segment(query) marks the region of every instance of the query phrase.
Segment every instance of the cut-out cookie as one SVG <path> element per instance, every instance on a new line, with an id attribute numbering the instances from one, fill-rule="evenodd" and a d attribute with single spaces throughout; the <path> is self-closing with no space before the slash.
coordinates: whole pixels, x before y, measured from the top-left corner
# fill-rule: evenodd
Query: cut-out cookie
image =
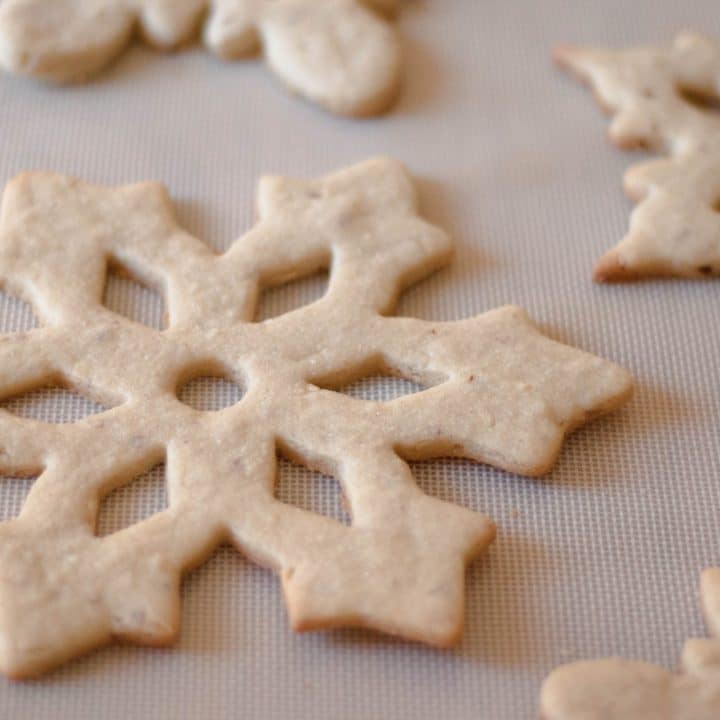
<path id="1" fill-rule="evenodd" d="M 684 674 L 675 674 L 651 664 L 614 658 L 605 660 L 574 663 L 558 669 L 547 679 L 543 688 L 541 704 L 543 720 L 717 720 L 720 716 L 720 640 L 695 639 L 687 642 L 683 654 Z M 712 633 L 720 638 L 720 568 L 705 571 L 702 578 L 701 591 L 706 618 Z"/>
<path id="2" fill-rule="evenodd" d="M 610 138 L 623 149 L 641 147 L 670 156 L 631 168 L 625 176 L 625 190 L 639 204 L 632 214 L 629 232 L 619 244 L 599 260 L 594 273 L 595 281 L 625 281 L 647 276 L 678 276 L 696 278 L 720 275 L 720 113 L 711 107 L 713 98 L 720 98 L 720 44 L 697 34 L 682 33 L 670 47 L 616 51 L 569 47 L 557 48 L 555 59 L 591 85 L 600 104 L 614 116 L 610 129 Z"/>
<path id="3" fill-rule="evenodd" d="M 551 468 L 567 431 L 627 400 L 633 387 L 629 374 L 616 365 L 544 337 L 518 307 L 505 307 L 465 321 L 446 323 L 387 317 L 400 290 L 450 260 L 449 237 L 419 217 L 412 180 L 397 162 L 379 158 L 313 181 L 266 176 L 259 185 L 259 224 L 220 256 L 178 227 L 165 189 L 151 182 L 109 189 L 48 173 L 24 174 L 8 184 L 0 211 L 0 279 L 33 304 L 45 326 L 25 334 L 4 336 L 0 345 L 0 397 L 59 374 L 94 397 L 122 397 L 126 402 L 73 425 L 51 426 L 0 412 L 0 474 L 42 469 L 17 520 L 0 525 L 0 669 L 13 677 L 31 676 L 115 637 L 158 645 L 173 640 L 179 628 L 179 577 L 227 539 L 252 559 L 279 572 L 292 625 L 297 631 L 356 624 L 441 646 L 456 642 L 462 629 L 464 565 L 493 541 L 494 525 L 488 518 L 422 494 L 404 460 L 446 455 L 462 456 L 532 476 Z M 93 534 L 100 499 L 165 458 L 169 508 L 104 538 Z M 274 495 L 277 451 L 340 482 L 352 519 L 351 527 L 279 501 Z M 101 304 L 108 257 L 165 292 L 169 325 L 161 332 L 116 315 Z M 252 322 L 260 289 L 327 268 L 332 263 L 328 292 L 318 301 L 261 323 Z M 214 412 L 201 413 L 178 400 L 176 390 L 191 377 L 217 374 L 219 368 L 242 383 L 245 393 L 240 402 Z M 430 389 L 383 403 L 362 401 L 331 390 L 388 367 Z"/>
<path id="4" fill-rule="evenodd" d="M 61 83 L 81 82 L 96 74 L 126 47 L 137 26 L 146 41 L 162 49 L 173 49 L 192 40 L 202 22 L 205 45 L 220 58 L 235 59 L 262 51 L 274 72 L 294 91 L 333 112 L 357 116 L 377 114 L 387 108 L 396 95 L 399 79 L 399 43 L 390 20 L 378 13 L 396 8 L 400 0 L 51 0 L 5 0 L 0 5 L 0 66 L 9 71 Z"/>

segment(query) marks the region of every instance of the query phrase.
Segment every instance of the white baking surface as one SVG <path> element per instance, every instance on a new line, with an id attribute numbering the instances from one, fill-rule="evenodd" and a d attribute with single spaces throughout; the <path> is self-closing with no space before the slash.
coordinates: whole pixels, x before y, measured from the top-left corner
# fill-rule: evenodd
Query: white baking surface
<path id="1" fill-rule="evenodd" d="M 358 631 L 296 636 L 288 629 L 277 580 L 225 547 L 183 582 L 183 634 L 175 649 L 156 650 L 125 646 L 98 651 L 35 683 L 0 682 L 0 718 L 308 719 L 517 720 L 535 717 L 540 681 L 554 666 L 578 658 L 618 654 L 675 666 L 685 637 L 704 634 L 696 593 L 699 570 L 720 562 L 720 282 L 668 281 L 599 288 L 589 282 L 593 261 L 624 234 L 631 206 L 621 191 L 621 172 L 641 156 L 620 152 L 606 141 L 606 122 L 588 93 L 552 67 L 548 51 L 560 41 L 617 45 L 665 41 L 685 26 L 720 35 L 717 0 L 602 0 L 411 0 L 398 23 L 406 45 L 406 84 L 400 103 L 387 118 L 356 122 L 334 118 L 286 94 L 260 62 L 222 64 L 198 49 L 167 56 L 136 47 L 93 84 L 81 88 L 51 89 L 23 80 L 0 76 L 0 183 L 26 169 L 50 169 L 106 184 L 156 178 L 168 184 L 185 226 L 220 250 L 252 224 L 254 184 L 267 171 L 311 177 L 381 153 L 401 158 L 420 178 L 426 215 L 452 232 L 458 246 L 455 264 L 405 294 L 401 313 L 442 320 L 464 317 L 511 301 L 523 305 L 551 335 L 629 366 L 638 378 L 637 396 L 627 408 L 576 433 L 568 442 L 553 473 L 541 480 L 529 480 L 464 461 L 436 461 L 414 466 L 423 489 L 494 516 L 501 532 L 493 548 L 467 574 L 467 629 L 459 649 L 441 652 Z M 102 513 L 105 533 L 164 505 L 160 469 L 109 498 Z M 280 487 L 283 500 L 342 516 L 334 482 L 284 463 Z M 157 324 L 162 312 L 153 294 L 121 281 L 107 292 L 116 309 Z M 92 406 L 47 393 L 13 407 L 63 421 L 93 410 Z M 270 294 L 263 313 L 275 314 L 322 291 L 321 279 Z M 29 481 L 0 482 L 0 512 L 5 518 L 17 512 Z M 9 332 L 33 322 L 27 310 L 4 297 L 0 305 L 0 327 Z M 193 389 L 195 402 L 223 404 L 237 396 L 234 387 Z M 413 389 L 369 382 L 351 391 L 378 398 Z"/>

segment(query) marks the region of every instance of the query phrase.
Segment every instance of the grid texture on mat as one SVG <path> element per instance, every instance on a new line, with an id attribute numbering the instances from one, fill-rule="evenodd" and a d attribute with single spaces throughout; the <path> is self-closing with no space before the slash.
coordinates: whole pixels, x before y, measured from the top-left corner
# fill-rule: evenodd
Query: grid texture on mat
<path id="1" fill-rule="evenodd" d="M 96 529 L 96 535 L 103 536 L 111 534 L 165 509 L 168 504 L 165 483 L 165 463 L 159 463 L 133 480 L 130 484 L 117 488 L 106 496 L 100 504 Z"/>
<path id="2" fill-rule="evenodd" d="M 450 230 L 458 247 L 454 264 L 403 295 L 400 313 L 450 321 L 510 302 L 522 304 L 549 334 L 630 367 L 638 379 L 637 397 L 623 410 L 572 435 L 554 471 L 540 481 L 523 479 L 469 462 L 440 460 L 412 465 L 424 491 L 487 513 L 499 522 L 499 539 L 467 575 L 467 628 L 458 650 L 442 652 L 357 631 L 295 636 L 289 631 L 276 578 L 224 547 L 183 582 L 183 634 L 174 650 L 113 647 L 89 655 L 34 684 L 14 685 L 0 679 L 0 717 L 90 720 L 102 707 L 103 718 L 302 720 L 434 719 L 517 720 L 535 717 L 540 681 L 554 666 L 578 658 L 618 654 L 675 666 L 685 637 L 704 634 L 695 592 L 700 569 L 720 562 L 718 519 L 720 504 L 720 285 L 716 282 L 650 282 L 610 288 L 590 284 L 593 261 L 625 233 L 631 204 L 622 196 L 621 172 L 641 156 L 619 152 L 606 141 L 606 122 L 588 93 L 550 66 L 549 48 L 561 42 L 625 45 L 669 40 L 678 28 L 690 27 L 720 35 L 717 1 L 614 0 L 598 3 L 565 0 L 409 3 L 398 22 L 406 44 L 407 76 L 400 104 L 388 118 L 356 123 L 332 118 L 277 89 L 260 63 L 220 64 L 198 49 L 167 56 L 136 47 L 95 84 L 60 91 L 0 76 L 0 182 L 25 169 L 51 169 L 107 184 L 155 178 L 168 184 L 184 226 L 219 250 L 252 224 L 254 185 L 263 172 L 315 176 L 382 152 L 404 160 L 418 177 L 428 218 Z M 100 532 L 109 532 L 165 506 L 161 467 L 105 500 Z M 343 512 L 337 484 L 290 464 L 282 464 L 278 490 L 282 499 L 332 514 Z M 117 311 L 156 327 L 162 324 L 162 302 L 154 293 L 118 276 L 105 298 Z M 321 296 L 325 280 L 320 278 L 267 293 L 259 320 Z M 0 324 L 4 332 L 32 328 L 33 314 L 21 303 L 1 297 Z M 212 408 L 239 400 L 237 386 L 209 383 L 193 390 L 192 400 Z M 0 516 L 16 515 L 32 479 L 0 482 Z M 351 391 L 378 400 L 411 390 L 394 379 L 375 379 Z M 79 399 L 63 405 L 64 420 L 84 412 Z"/>

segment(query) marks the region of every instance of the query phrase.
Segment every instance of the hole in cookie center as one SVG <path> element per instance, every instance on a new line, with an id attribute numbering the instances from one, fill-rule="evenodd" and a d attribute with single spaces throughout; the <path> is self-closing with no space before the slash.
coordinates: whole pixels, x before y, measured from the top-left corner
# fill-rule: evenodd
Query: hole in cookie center
<path id="1" fill-rule="evenodd" d="M 329 280 L 329 273 L 325 271 L 319 271 L 301 278 L 289 281 L 283 284 L 264 288 L 259 299 L 255 314 L 255 322 L 262 322 L 288 313 L 315 302 L 323 297 L 327 291 Z"/>
<path id="2" fill-rule="evenodd" d="M 707 92 L 684 86 L 677 86 L 676 90 L 679 96 L 686 102 L 699 110 L 720 116 L 720 95 L 716 92 Z"/>
<path id="3" fill-rule="evenodd" d="M 295 459 L 289 459 L 284 452 L 277 451 L 277 473 L 275 485 L 275 497 L 281 502 L 319 515 L 323 515 L 347 526 L 351 525 L 350 509 L 339 483 L 333 477 L 311 469 Z"/>
<path id="4" fill-rule="evenodd" d="M 217 412 L 240 402 L 244 394 L 243 388 L 227 377 L 215 375 L 199 375 L 182 384 L 178 389 L 177 396 L 182 403 L 202 412 Z"/>
<path id="5" fill-rule="evenodd" d="M 234 405 L 241 401 L 245 393 L 245 387 L 243 381 L 219 362 L 211 358 L 192 366 L 184 368 L 176 379 L 176 395 L 179 401 L 196 410 L 203 412 L 217 412 Z"/>

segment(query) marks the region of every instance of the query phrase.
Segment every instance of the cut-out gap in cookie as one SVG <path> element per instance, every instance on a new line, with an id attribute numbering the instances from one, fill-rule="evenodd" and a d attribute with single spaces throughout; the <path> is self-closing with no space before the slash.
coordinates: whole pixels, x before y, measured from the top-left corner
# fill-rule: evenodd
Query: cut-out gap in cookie
<path id="1" fill-rule="evenodd" d="M 323 515 L 347 526 L 351 525 L 350 509 L 341 487 L 335 478 L 310 469 L 304 465 L 289 459 L 278 451 L 277 462 L 277 473 L 275 487 L 275 496 L 279 501 L 319 515 Z"/>
<path id="2" fill-rule="evenodd" d="M 702 92 L 696 89 L 685 86 L 677 86 L 676 90 L 679 96 L 686 102 L 701 111 L 716 114 L 720 119 L 720 95 L 716 93 L 712 93 Z"/>
<path id="3" fill-rule="evenodd" d="M 16 518 L 20 513 L 33 484 L 39 475 L 36 474 L 22 477 L 0 475 L 0 522 L 4 522 Z"/>
<path id="4" fill-rule="evenodd" d="M 482 511 L 481 504 L 478 497 L 479 478 L 487 473 L 497 473 L 502 472 L 491 468 L 484 468 L 473 461 L 461 458 L 445 457 L 436 457 L 426 460 L 418 460 L 407 462 L 417 484 L 424 493 L 440 500 L 465 507 L 475 511 Z"/>
<path id="5" fill-rule="evenodd" d="M 113 490 L 103 498 L 100 504 L 96 526 L 96 536 L 106 536 L 138 523 L 147 518 L 166 509 L 168 505 L 165 470 L 165 462 L 160 462 L 147 471 L 131 480 L 127 483 Z"/>
<path id="6" fill-rule="evenodd" d="M 40 324 L 30 304 L 0 289 L 0 333 L 5 333 L 26 332 L 38 328 Z"/>
<path id="7" fill-rule="evenodd" d="M 429 369 L 419 372 L 407 367 L 402 368 L 390 360 L 380 356 L 367 358 L 353 367 L 346 367 L 326 375 L 308 378 L 309 382 L 321 388 L 341 393 L 360 400 L 385 402 L 394 400 L 403 396 L 421 392 L 449 380 L 446 374 Z"/>
<path id="8" fill-rule="evenodd" d="M 716 213 L 720 213 L 720 197 L 718 197 L 711 205 L 711 209 Z"/>
<path id="9" fill-rule="evenodd" d="M 154 289 L 136 278 L 122 265 L 114 261 L 109 263 L 107 270 L 106 281 L 103 296 L 103 304 L 107 309 L 132 321 L 157 330 L 163 330 L 167 324 L 162 295 Z"/>
<path id="10" fill-rule="evenodd" d="M 276 286 L 264 288 L 259 299 L 255 314 L 255 322 L 260 322 L 283 315 L 315 302 L 323 297 L 327 291 L 329 280 L 329 273 L 325 270 Z"/>
<path id="11" fill-rule="evenodd" d="M 359 379 L 341 386 L 336 391 L 360 400 L 387 402 L 403 396 L 417 393 L 426 390 L 425 386 L 400 376 L 377 373 Z"/>
<path id="12" fill-rule="evenodd" d="M 61 379 L 32 389 L 7 398 L 0 401 L 0 408 L 23 418 L 54 424 L 61 424 L 77 422 L 89 416 L 105 412 L 116 403 L 112 403 L 107 406 L 76 392 Z"/>
<path id="13" fill-rule="evenodd" d="M 177 398 L 183 403 L 197 410 L 205 412 L 216 412 L 236 404 L 241 400 L 244 394 L 244 389 L 231 378 L 221 372 L 204 372 L 193 376 L 179 385 L 177 392 Z"/>

